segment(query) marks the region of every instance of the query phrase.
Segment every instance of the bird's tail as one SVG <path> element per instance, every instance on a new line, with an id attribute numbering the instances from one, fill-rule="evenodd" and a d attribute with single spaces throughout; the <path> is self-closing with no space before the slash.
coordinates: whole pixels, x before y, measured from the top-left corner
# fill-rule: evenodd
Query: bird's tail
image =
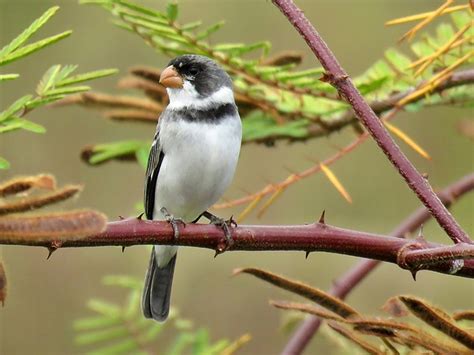
<path id="1" fill-rule="evenodd" d="M 177 254 L 174 255 L 165 266 L 159 268 L 156 257 L 155 247 L 153 247 L 145 280 L 145 284 L 142 297 L 142 307 L 145 318 L 152 318 L 157 321 L 162 322 L 166 320 L 169 314 L 171 290 Z"/>

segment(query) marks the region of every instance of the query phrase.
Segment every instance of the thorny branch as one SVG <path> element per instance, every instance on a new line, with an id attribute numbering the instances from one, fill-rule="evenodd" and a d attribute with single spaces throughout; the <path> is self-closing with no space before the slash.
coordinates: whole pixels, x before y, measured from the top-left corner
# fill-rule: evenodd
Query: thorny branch
<path id="1" fill-rule="evenodd" d="M 321 251 L 351 255 L 394 263 L 414 273 L 423 269 L 470 278 L 474 278 L 474 249 L 474 245 L 467 244 L 449 247 L 428 242 L 423 239 L 410 240 L 339 228 L 326 224 L 323 218 L 317 223 L 302 225 L 255 226 L 247 225 L 232 228 L 232 245 L 227 245 L 223 230 L 213 225 L 189 224 L 180 230 L 180 237 L 175 240 L 172 228 L 167 222 L 142 220 L 137 217 L 108 223 L 106 230 L 102 233 L 88 237 L 73 239 L 44 238 L 38 239 L 20 238 L 4 233 L 0 234 L 0 244 L 39 246 L 52 250 L 65 247 L 131 246 L 136 245 L 153 244 L 189 246 L 213 249 L 217 254 L 227 251 L 247 250 L 248 251 L 289 250 L 310 252 Z M 429 264 L 418 263 L 412 255 L 416 255 L 422 260 L 431 259 Z M 0 218 L 0 229 L 8 231 L 9 226 L 4 224 Z M 447 254 L 451 249 L 454 253 L 450 258 Z M 463 251 L 462 256 L 458 255 L 460 247 Z"/>
<path id="2" fill-rule="evenodd" d="M 290 0 L 271 0 L 288 19 L 303 37 L 326 71 L 326 79 L 337 89 L 340 94 L 352 107 L 357 116 L 367 129 L 381 149 L 405 180 L 409 186 L 423 203 L 430 211 L 441 226 L 455 243 L 472 243 L 469 237 L 445 207 L 433 191 L 429 183 L 416 169 L 403 153 L 389 134 L 382 123 L 361 95 L 326 44 L 313 26 L 298 7 Z"/>
<path id="3" fill-rule="evenodd" d="M 340 277 L 334 281 L 334 285 L 329 291 L 330 294 L 339 298 L 343 299 L 380 264 L 380 261 L 374 260 L 362 260 Z M 308 344 L 321 324 L 321 319 L 317 317 L 310 317 L 304 320 L 289 341 L 282 353 L 290 355 L 300 354 Z M 474 189 L 474 174 L 470 174 L 457 181 L 438 194 L 439 197 L 446 207 L 449 207 L 460 198 Z M 432 217 L 430 213 L 425 207 L 420 207 L 390 233 L 391 236 L 403 238 L 410 233 L 414 233 Z"/>

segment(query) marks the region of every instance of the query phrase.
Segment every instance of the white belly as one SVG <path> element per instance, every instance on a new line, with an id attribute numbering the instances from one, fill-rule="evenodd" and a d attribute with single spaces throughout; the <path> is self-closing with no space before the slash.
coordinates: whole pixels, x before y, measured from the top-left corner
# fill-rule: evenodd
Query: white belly
<path id="1" fill-rule="evenodd" d="M 222 195 L 232 181 L 239 156 L 241 140 L 241 119 L 237 116 L 230 119 L 224 119 L 218 124 L 178 121 L 162 122 L 160 128 L 160 141 L 165 155 L 158 176 L 155 197 L 154 219 L 163 219 L 160 209 L 164 207 L 175 217 L 181 218 L 186 222 L 191 222 L 215 203 Z"/>

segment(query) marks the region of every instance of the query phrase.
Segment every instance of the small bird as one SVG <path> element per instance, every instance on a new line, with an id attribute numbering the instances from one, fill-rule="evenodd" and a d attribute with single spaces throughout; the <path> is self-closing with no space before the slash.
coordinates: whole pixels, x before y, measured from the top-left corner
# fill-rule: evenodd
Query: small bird
<path id="1" fill-rule="evenodd" d="M 196 55 L 184 55 L 174 58 L 162 72 L 159 81 L 166 88 L 170 102 L 160 116 L 148 160 L 146 174 L 144 204 L 146 217 L 151 220 L 166 220 L 172 225 L 175 237 L 179 237 L 178 223 L 196 222 L 201 216 L 208 218 L 211 223 L 221 226 L 225 231 L 226 237 L 230 237 L 228 222 L 211 214 L 207 211 L 222 195 L 232 181 L 240 152 L 242 133 L 241 121 L 233 95 L 232 81 L 228 74 L 212 60 L 204 56 Z M 177 255 L 177 246 L 153 246 L 142 298 L 142 308 L 145 317 L 160 321 L 166 320 L 169 312 L 172 281 Z"/>

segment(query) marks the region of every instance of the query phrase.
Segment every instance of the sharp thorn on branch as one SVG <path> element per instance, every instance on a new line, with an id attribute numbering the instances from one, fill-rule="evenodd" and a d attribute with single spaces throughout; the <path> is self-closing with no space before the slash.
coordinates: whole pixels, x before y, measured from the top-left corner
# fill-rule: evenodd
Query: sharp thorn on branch
<path id="1" fill-rule="evenodd" d="M 119 220 L 123 220 L 126 218 L 121 215 L 120 215 L 118 216 Z"/>
<path id="2" fill-rule="evenodd" d="M 48 249 L 48 254 L 46 260 L 49 260 L 52 255 L 57 249 L 57 248 L 50 247 L 46 248 Z"/>
<path id="3" fill-rule="evenodd" d="M 310 253 L 310 251 L 306 251 L 305 254 L 305 259 L 308 259 L 308 257 Z"/>
<path id="4" fill-rule="evenodd" d="M 48 251 L 47 261 L 48 260 L 49 260 L 51 256 L 57 249 L 61 247 L 62 243 L 61 241 L 52 241 L 50 245 L 47 247 Z"/>
<path id="5" fill-rule="evenodd" d="M 325 224 L 325 210 L 323 210 L 318 222 L 318 223 L 323 224 Z"/>
<path id="6" fill-rule="evenodd" d="M 126 248 L 126 246 L 122 246 L 121 248 L 123 254 Z"/>
<path id="7" fill-rule="evenodd" d="M 144 215 L 143 211 L 142 213 L 140 213 L 137 217 L 138 220 L 142 220 L 142 216 Z"/>
<path id="8" fill-rule="evenodd" d="M 417 272 L 420 270 L 409 270 L 411 274 L 414 281 L 416 282 L 416 278 Z"/>

